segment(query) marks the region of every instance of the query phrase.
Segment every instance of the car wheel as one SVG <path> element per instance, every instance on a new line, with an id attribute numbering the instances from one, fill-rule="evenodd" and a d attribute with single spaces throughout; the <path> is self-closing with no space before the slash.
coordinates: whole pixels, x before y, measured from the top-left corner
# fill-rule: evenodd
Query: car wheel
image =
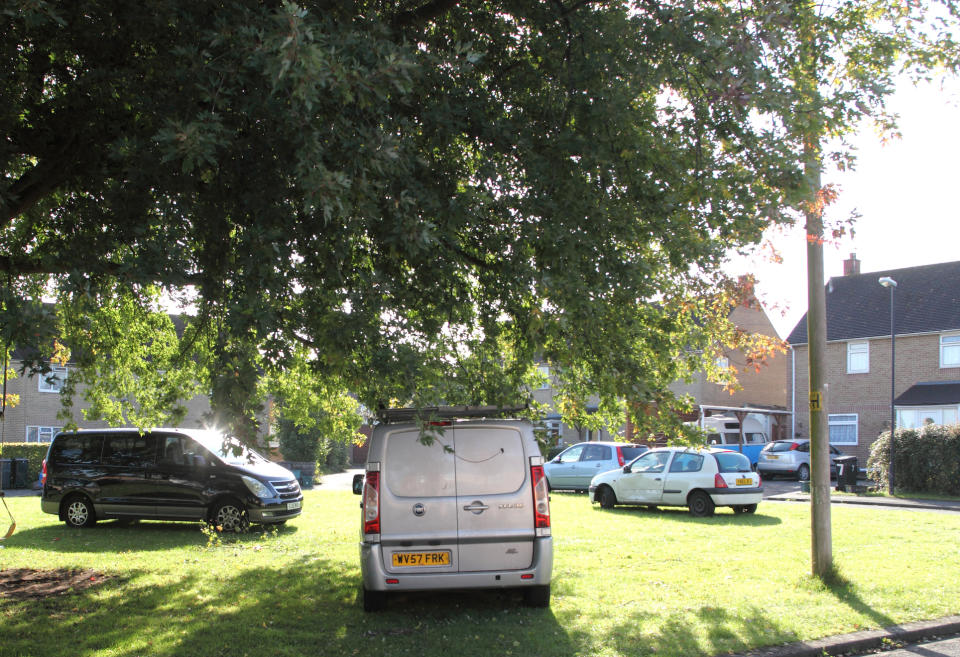
<path id="1" fill-rule="evenodd" d="M 658 508 L 660 508 L 656 505 L 647 505 L 647 509 L 652 512 L 658 511 Z"/>
<path id="2" fill-rule="evenodd" d="M 551 593 L 551 588 L 549 584 L 529 587 L 523 589 L 523 601 L 526 606 L 543 608 L 549 606 Z"/>
<path id="3" fill-rule="evenodd" d="M 211 523 L 216 527 L 218 531 L 229 532 L 241 532 L 248 528 L 249 524 L 248 516 L 245 507 L 240 503 L 235 500 L 230 499 L 219 503 L 215 506 L 210 516 Z"/>
<path id="4" fill-rule="evenodd" d="M 715 510 L 715 504 L 707 493 L 699 490 L 692 492 L 688 498 L 688 504 L 690 513 L 695 517 L 708 517 L 713 515 Z"/>
<path id="5" fill-rule="evenodd" d="M 744 513 L 751 514 L 755 513 L 759 505 L 755 504 L 750 504 L 748 505 L 744 505 L 742 508 Z"/>
<path id="6" fill-rule="evenodd" d="M 363 587 L 362 599 L 364 611 L 371 612 L 382 611 L 386 606 L 387 593 L 383 591 L 374 591 L 364 588 Z"/>
<path id="7" fill-rule="evenodd" d="M 612 509 L 617 503 L 616 495 L 611 487 L 607 486 L 603 486 L 600 490 L 599 499 L 601 507 L 607 509 Z"/>
<path id="8" fill-rule="evenodd" d="M 797 471 L 797 477 L 798 481 L 808 481 L 810 478 L 810 467 L 806 464 L 801 464 Z"/>
<path id="9" fill-rule="evenodd" d="M 78 528 L 90 527 L 95 524 L 96 520 L 95 512 L 92 504 L 87 496 L 81 495 L 73 495 L 64 502 L 63 515 L 65 522 L 69 527 Z"/>

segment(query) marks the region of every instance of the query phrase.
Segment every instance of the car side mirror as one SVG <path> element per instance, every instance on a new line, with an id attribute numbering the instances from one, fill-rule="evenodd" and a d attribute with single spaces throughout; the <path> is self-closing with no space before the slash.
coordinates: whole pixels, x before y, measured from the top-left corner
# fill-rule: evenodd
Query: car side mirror
<path id="1" fill-rule="evenodd" d="M 624 465 L 622 469 L 624 473 L 631 473 L 632 471 L 632 469 L 630 465 L 628 464 L 626 465 Z"/>
<path id="2" fill-rule="evenodd" d="M 352 490 L 354 494 L 358 495 L 362 494 L 365 474 L 355 474 L 352 481 Z"/>

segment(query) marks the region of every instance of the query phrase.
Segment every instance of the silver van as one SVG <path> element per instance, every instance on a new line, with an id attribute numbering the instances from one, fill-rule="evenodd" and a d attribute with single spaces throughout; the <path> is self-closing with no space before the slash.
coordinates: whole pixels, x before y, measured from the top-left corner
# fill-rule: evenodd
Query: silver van
<path id="1" fill-rule="evenodd" d="M 547 483 L 532 424 L 528 420 L 500 418 L 496 415 L 519 410 L 488 407 L 441 407 L 421 410 L 397 409 L 382 411 L 370 439 L 365 476 L 355 483 L 354 491 L 362 494 L 362 540 L 360 547 L 364 610 L 372 611 L 384 608 L 389 592 L 485 588 L 516 588 L 522 591 L 526 605 L 548 607 L 552 572 L 552 544 Z M 433 441 L 422 441 L 424 424 Z"/>

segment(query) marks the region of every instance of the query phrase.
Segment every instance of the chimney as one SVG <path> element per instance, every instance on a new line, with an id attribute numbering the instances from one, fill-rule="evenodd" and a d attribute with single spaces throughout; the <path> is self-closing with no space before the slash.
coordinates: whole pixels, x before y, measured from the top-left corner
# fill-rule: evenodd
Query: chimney
<path id="1" fill-rule="evenodd" d="M 856 257 L 855 253 L 851 253 L 850 258 L 844 261 L 843 276 L 860 275 L 860 261 Z"/>

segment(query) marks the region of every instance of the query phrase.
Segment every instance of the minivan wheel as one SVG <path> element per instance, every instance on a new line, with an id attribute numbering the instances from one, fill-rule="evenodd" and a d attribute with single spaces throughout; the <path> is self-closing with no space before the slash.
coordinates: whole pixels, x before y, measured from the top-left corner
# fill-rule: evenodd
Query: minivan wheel
<path id="1" fill-rule="evenodd" d="M 219 531 L 228 532 L 240 532 L 245 530 L 249 526 L 249 522 L 246 510 L 244 506 L 235 500 L 226 500 L 216 505 L 210 517 L 211 522 Z"/>
<path id="2" fill-rule="evenodd" d="M 801 464 L 797 472 L 797 477 L 798 481 L 808 481 L 810 478 L 810 467 L 806 464 Z"/>
<path id="3" fill-rule="evenodd" d="M 523 589 L 523 601 L 526 606 L 543 608 L 548 607 L 550 602 L 551 588 L 549 584 L 529 587 Z"/>
<path id="4" fill-rule="evenodd" d="M 600 494 L 599 498 L 601 507 L 605 509 L 613 509 L 617 502 L 615 492 L 609 486 L 605 486 L 600 490 Z"/>
<path id="5" fill-rule="evenodd" d="M 374 612 L 383 610 L 386 606 L 387 593 L 383 591 L 374 591 L 367 589 L 364 586 L 362 594 L 364 611 L 369 612 Z"/>
<path id="6" fill-rule="evenodd" d="M 715 510 L 715 504 L 707 493 L 698 490 L 691 493 L 688 499 L 689 510 L 691 515 L 695 517 L 708 517 L 713 515 Z"/>
<path id="7" fill-rule="evenodd" d="M 92 504 L 88 498 L 82 495 L 76 495 L 67 499 L 64 504 L 64 511 L 63 516 L 67 525 L 74 528 L 80 528 L 89 527 L 96 523 L 96 519 L 95 512 Z"/>

